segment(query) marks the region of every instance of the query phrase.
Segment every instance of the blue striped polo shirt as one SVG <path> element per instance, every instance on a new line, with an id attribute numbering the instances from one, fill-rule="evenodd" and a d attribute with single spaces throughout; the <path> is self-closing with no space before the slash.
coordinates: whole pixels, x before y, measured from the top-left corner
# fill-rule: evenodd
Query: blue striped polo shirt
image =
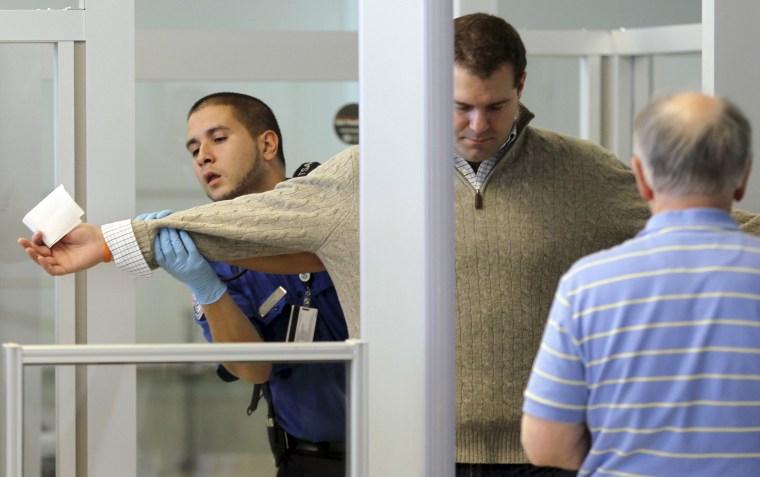
<path id="1" fill-rule="evenodd" d="M 648 221 L 646 228 L 635 237 L 618 246 L 580 259 L 561 279 L 525 395 L 523 412 L 546 420 L 587 424 L 593 441 L 579 475 L 650 476 L 739 476 L 760 475 L 760 239 L 741 232 L 730 214 L 716 209 L 690 209 L 657 214 Z"/>

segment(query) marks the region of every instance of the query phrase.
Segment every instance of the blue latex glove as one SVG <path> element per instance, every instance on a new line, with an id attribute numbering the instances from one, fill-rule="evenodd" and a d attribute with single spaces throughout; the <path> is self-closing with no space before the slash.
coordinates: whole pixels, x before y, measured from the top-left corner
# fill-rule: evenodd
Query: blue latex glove
<path id="1" fill-rule="evenodd" d="M 158 212 L 140 214 L 134 219 L 138 221 L 157 219 L 165 217 L 174 212 L 168 209 Z"/>
<path id="2" fill-rule="evenodd" d="M 198 251 L 187 231 L 170 228 L 161 228 L 154 242 L 154 252 L 157 263 L 172 276 L 186 285 L 191 291 L 199 304 L 209 304 L 218 301 L 226 291 L 226 287 L 212 267 Z"/>

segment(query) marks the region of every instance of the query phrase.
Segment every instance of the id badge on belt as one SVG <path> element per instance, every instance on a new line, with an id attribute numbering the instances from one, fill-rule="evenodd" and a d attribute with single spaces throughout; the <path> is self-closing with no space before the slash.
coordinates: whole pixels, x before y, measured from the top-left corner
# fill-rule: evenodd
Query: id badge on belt
<path id="1" fill-rule="evenodd" d="M 300 280 L 306 284 L 306 288 L 303 305 L 299 306 L 292 306 L 289 321 L 286 337 L 286 342 L 313 342 L 315 334 L 318 312 L 317 308 L 310 307 L 311 297 L 311 274 L 305 273 L 299 275 Z"/>

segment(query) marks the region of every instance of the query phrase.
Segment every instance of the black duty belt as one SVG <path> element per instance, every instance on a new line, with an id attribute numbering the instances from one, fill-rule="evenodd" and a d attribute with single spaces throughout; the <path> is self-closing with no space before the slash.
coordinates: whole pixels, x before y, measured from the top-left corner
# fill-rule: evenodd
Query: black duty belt
<path id="1" fill-rule="evenodd" d="M 324 456 L 340 454 L 345 454 L 346 448 L 344 441 L 314 442 L 300 439 L 286 432 L 286 446 L 289 451 L 318 456 Z"/>

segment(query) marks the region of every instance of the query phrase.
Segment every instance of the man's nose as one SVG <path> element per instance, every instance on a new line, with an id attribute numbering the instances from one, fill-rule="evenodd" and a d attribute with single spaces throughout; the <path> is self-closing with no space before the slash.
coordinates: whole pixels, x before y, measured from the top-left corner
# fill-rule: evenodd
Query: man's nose
<path id="1" fill-rule="evenodd" d="M 204 144 L 201 144 L 198 151 L 196 158 L 199 164 L 206 164 L 215 161 L 214 156 L 211 148 Z"/>
<path id="2" fill-rule="evenodd" d="M 488 128 L 488 120 L 485 113 L 483 111 L 473 110 L 470 115 L 470 128 L 473 132 L 478 133 L 485 132 Z"/>

